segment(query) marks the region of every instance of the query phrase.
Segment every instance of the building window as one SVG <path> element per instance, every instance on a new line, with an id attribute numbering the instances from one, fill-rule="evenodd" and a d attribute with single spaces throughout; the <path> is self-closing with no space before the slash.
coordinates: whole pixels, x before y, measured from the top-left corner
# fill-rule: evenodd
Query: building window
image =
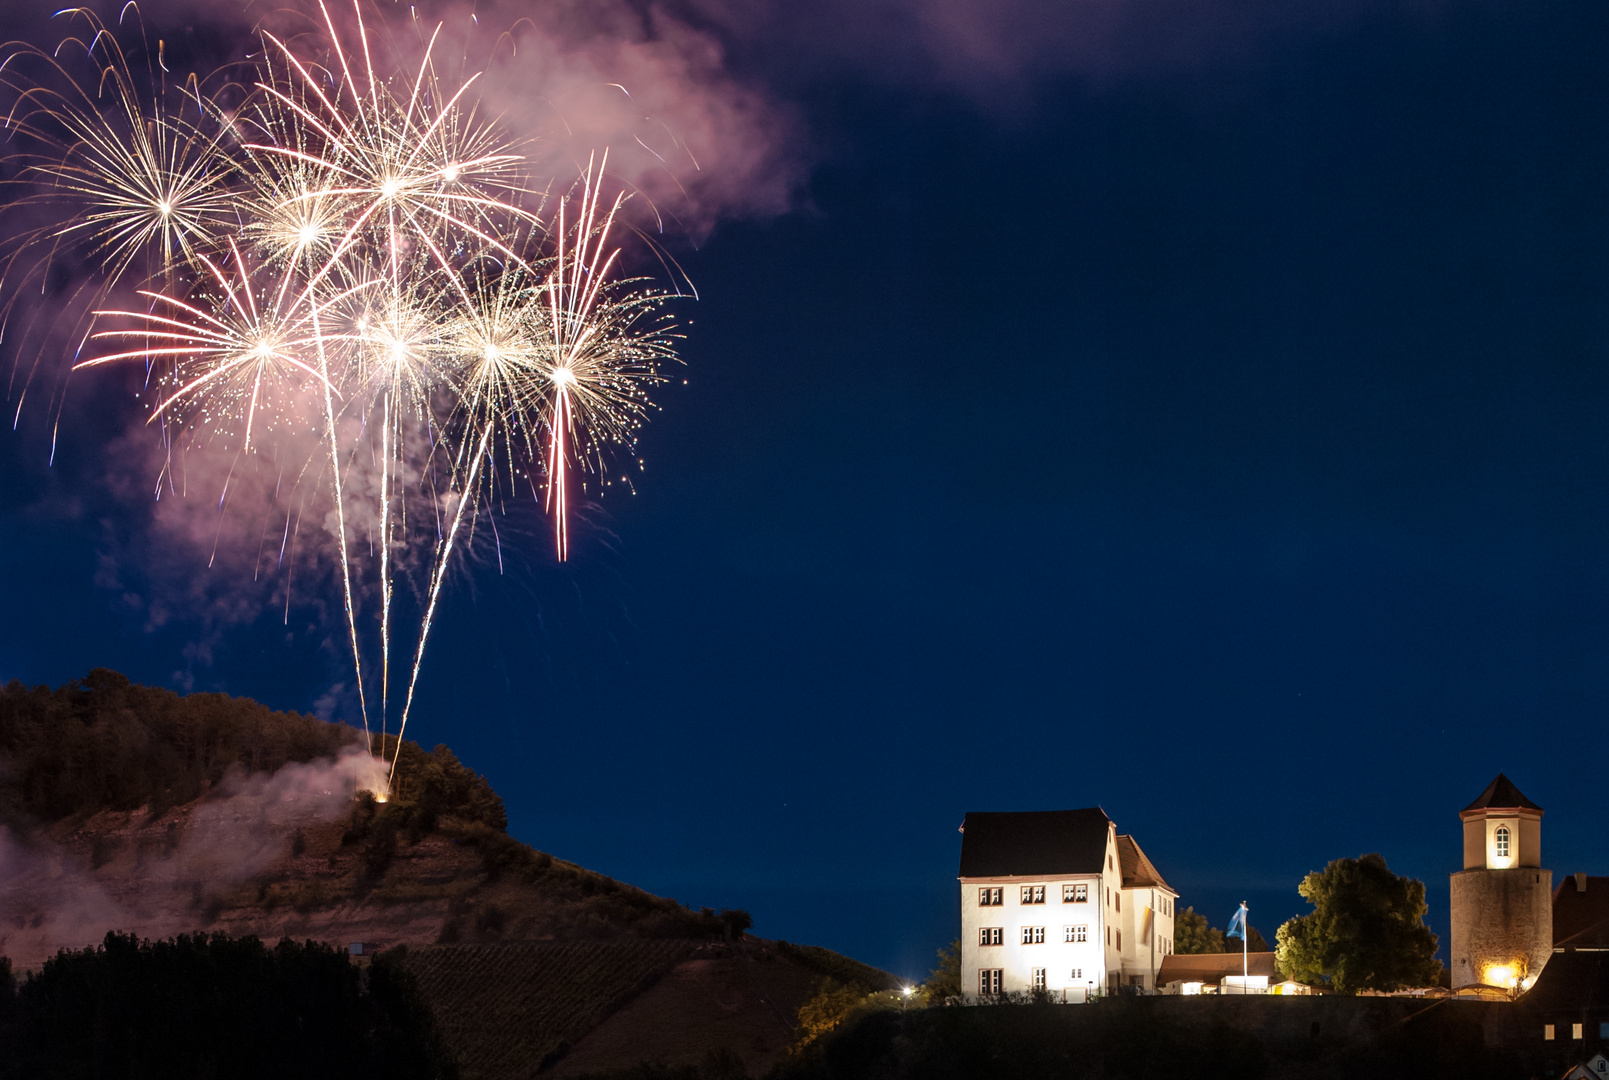
<path id="1" fill-rule="evenodd" d="M 1122 944 L 1121 931 L 1120 929 L 1116 931 L 1116 947 L 1120 952 L 1122 949 Z"/>
<path id="2" fill-rule="evenodd" d="M 1074 980 L 1078 980 L 1083 978 L 1082 969 L 1076 967 L 1071 969 L 1070 978 Z"/>
<path id="3" fill-rule="evenodd" d="M 1063 888 L 1063 902 L 1084 903 L 1088 901 L 1088 886 L 1084 884 L 1065 884 Z"/>
<path id="4" fill-rule="evenodd" d="M 1037 927 L 1025 926 L 1022 929 L 1022 944 L 1042 944 L 1045 940 L 1045 929 L 1042 925 Z"/>
<path id="5" fill-rule="evenodd" d="M 1609 1021 L 1599 1023 L 1599 1039 L 1609 1039 Z"/>
<path id="6" fill-rule="evenodd" d="M 1046 988 L 1046 969 L 1042 968 L 1031 968 L 1031 984 L 1034 991 L 1043 992 Z"/>
<path id="7" fill-rule="evenodd" d="M 979 906 L 1001 906 L 1003 902 L 1003 889 L 999 887 L 984 887 L 979 889 Z"/>
<path id="8" fill-rule="evenodd" d="M 980 946 L 1003 945 L 1003 927 L 983 927 L 979 929 L 980 938 L 979 942 Z"/>
<path id="9" fill-rule="evenodd" d="M 1087 925 L 1069 925 L 1064 927 L 1064 943 L 1087 943 Z"/>
<path id="10" fill-rule="evenodd" d="M 1552 1041 L 1555 1037 L 1555 1026 L 1552 1024 L 1545 1024 L 1543 1028 L 1543 1039 L 1546 1041 Z"/>
<path id="11" fill-rule="evenodd" d="M 1579 1040 L 1583 1038 L 1583 1024 L 1579 1023 L 1573 1023 L 1571 1038 L 1574 1040 Z"/>
<path id="12" fill-rule="evenodd" d="M 1045 900 L 1045 885 L 1023 886 L 1021 890 L 1021 904 L 1043 904 Z"/>
<path id="13" fill-rule="evenodd" d="M 1115 894 L 1115 908 L 1119 913 L 1121 910 L 1121 893 L 1120 891 Z"/>
<path id="14" fill-rule="evenodd" d="M 1510 832 L 1507 826 L 1499 826 L 1495 831 L 1494 837 L 1495 847 L 1495 853 L 1498 858 L 1508 858 L 1510 854 Z"/>
<path id="15" fill-rule="evenodd" d="M 1000 993 L 1001 989 L 1003 969 L 980 969 L 979 994 L 985 996 L 996 995 Z"/>
<path id="16" fill-rule="evenodd" d="M 1110 948 L 1111 942 L 1111 927 L 1107 926 L 1105 934 L 1106 942 L 1106 946 Z"/>

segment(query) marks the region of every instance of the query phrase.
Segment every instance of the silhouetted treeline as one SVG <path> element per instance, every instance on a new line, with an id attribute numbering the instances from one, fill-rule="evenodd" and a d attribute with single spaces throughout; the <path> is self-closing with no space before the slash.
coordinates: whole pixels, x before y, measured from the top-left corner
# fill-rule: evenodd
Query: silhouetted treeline
<path id="1" fill-rule="evenodd" d="M 507 817 L 503 801 L 484 778 L 463 765 L 446 745 L 438 745 L 428 754 L 415 742 L 404 740 L 395 774 L 395 785 L 392 792 L 393 812 L 389 817 L 395 825 L 414 837 L 433 831 L 440 817 L 449 815 L 471 822 L 478 822 L 500 832 L 507 829 Z M 397 738 L 388 734 L 385 738 L 384 758 L 390 760 L 397 754 Z"/>
<path id="2" fill-rule="evenodd" d="M 399 954 L 380 954 L 365 971 L 352 964 L 346 954 L 324 944 L 283 941 L 270 949 L 255 938 L 198 935 L 151 943 L 111 933 L 99 948 L 62 952 L 17 986 L 6 961 L 0 958 L 0 1076 L 153 1080 L 356 1077 L 408 1080 L 457 1077 L 455 1068 Z"/>
<path id="3" fill-rule="evenodd" d="M 0 694 L 0 820 L 58 820 L 69 815 L 150 805 L 157 809 L 194 799 L 236 764 L 249 771 L 273 771 L 288 763 L 332 756 L 345 746 L 363 742 L 361 731 L 295 713 L 275 712 L 252 700 L 213 693 L 181 695 L 168 690 L 132 684 L 123 674 L 97 669 L 58 688 L 28 687 L 13 679 Z"/>
<path id="4" fill-rule="evenodd" d="M 287 764 L 332 757 L 346 747 L 363 745 L 363 733 L 349 726 L 294 713 L 273 711 L 253 700 L 214 693 L 180 695 L 169 690 L 135 685 L 118 672 L 99 668 L 58 688 L 28 687 L 15 680 L 0 689 L 0 822 L 16 825 L 108 810 L 131 810 L 147 805 L 154 813 L 199 797 L 235 766 L 249 772 L 272 772 Z M 414 834 L 434 830 L 438 817 L 449 814 L 502 831 L 507 826 L 503 803 L 485 779 L 462 765 L 444 745 L 427 754 L 413 742 L 403 742 L 395 801 L 411 815 L 408 825 Z M 388 736 L 385 747 L 387 759 L 396 752 L 396 737 Z"/>
<path id="5" fill-rule="evenodd" d="M 777 947 L 782 954 L 848 987 L 858 988 L 862 994 L 900 989 L 902 982 L 896 976 L 823 947 L 807 945 L 798 945 L 779 939 Z"/>

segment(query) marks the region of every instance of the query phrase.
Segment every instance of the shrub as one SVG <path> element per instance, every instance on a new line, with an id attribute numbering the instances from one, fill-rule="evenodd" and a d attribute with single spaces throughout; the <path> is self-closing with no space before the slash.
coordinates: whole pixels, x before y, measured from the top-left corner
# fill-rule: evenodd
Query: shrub
<path id="1" fill-rule="evenodd" d="M 364 844 L 362 855 L 362 871 L 365 879 L 373 881 L 381 877 L 391 864 L 396 854 L 398 830 L 397 818 L 389 815 L 382 815 L 370 829 Z"/>
<path id="2" fill-rule="evenodd" d="M 754 921 L 748 911 L 740 909 L 723 909 L 717 917 L 724 924 L 728 938 L 737 938 L 752 927 Z"/>

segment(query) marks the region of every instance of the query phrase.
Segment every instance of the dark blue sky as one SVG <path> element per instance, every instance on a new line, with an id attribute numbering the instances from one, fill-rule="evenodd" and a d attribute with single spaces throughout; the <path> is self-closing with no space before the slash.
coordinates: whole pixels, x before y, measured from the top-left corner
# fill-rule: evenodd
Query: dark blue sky
<path id="1" fill-rule="evenodd" d="M 1447 882 L 1461 855 L 1456 815 L 1500 769 L 1546 809 L 1543 862 L 1556 873 L 1609 871 L 1594 772 L 1604 754 L 1609 645 L 1609 356 L 1603 302 L 1609 294 L 1609 10 L 1600 5 L 1457 2 L 1411 12 L 1383 4 L 1321 27 L 1292 27 L 1198 62 L 1039 71 L 1002 100 L 809 54 L 776 65 L 778 40 L 733 41 L 732 65 L 797 111 L 816 151 L 799 211 L 727 223 L 683 260 L 698 286 L 684 374 L 647 430 L 639 494 L 603 498 L 560 568 L 534 513 L 506 522 L 504 574 L 489 560 L 455 586 L 427 660 L 412 736 L 448 743 L 502 792 L 521 840 L 687 903 L 751 908 L 757 933 L 830 946 L 903 974 L 921 975 L 958 928 L 954 874 L 964 811 L 1103 806 L 1191 903 L 1222 925 L 1243 897 L 1264 934 L 1304 908 L 1295 884 L 1330 859 L 1373 851 L 1427 884 L 1432 926 L 1445 935 Z M 102 481 L 110 392 L 85 391 L 70 404 L 54 469 L 43 415 L 0 438 L 0 676 L 55 683 L 105 665 L 151 683 L 221 689 L 309 709 L 341 672 L 318 632 L 287 634 L 273 617 L 215 632 L 178 612 L 154 630 L 109 586 L 106 563 L 138 552 L 145 496 Z"/>

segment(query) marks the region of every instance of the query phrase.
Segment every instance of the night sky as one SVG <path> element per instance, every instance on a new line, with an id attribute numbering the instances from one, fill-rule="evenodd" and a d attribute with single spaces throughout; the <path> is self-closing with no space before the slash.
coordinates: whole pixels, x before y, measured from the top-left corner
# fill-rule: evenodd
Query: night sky
<path id="1" fill-rule="evenodd" d="M 958 930 L 958 827 L 965 811 L 1103 807 L 1190 903 L 1222 927 L 1242 898 L 1264 935 L 1304 909 L 1296 883 L 1332 859 L 1374 851 L 1427 885 L 1431 926 L 1446 938 L 1447 873 L 1461 868 L 1457 813 L 1501 770 L 1545 810 L 1542 863 L 1556 873 L 1609 873 L 1597 770 L 1608 748 L 1609 556 L 1609 9 L 1597 2 L 1356 3 L 1320 18 L 1225 4 L 1221 35 L 1209 4 L 1088 1 L 1125 17 L 1059 24 L 1065 4 L 1018 4 L 989 63 L 955 56 L 953 39 L 897 33 L 902 6 L 886 0 L 887 28 L 832 41 L 832 5 L 747 20 L 694 12 L 726 46 L 729 71 L 794 119 L 792 210 L 728 212 L 708 235 L 669 240 L 700 291 L 678 375 L 646 432 L 636 495 L 613 489 L 587 508 L 562 566 L 533 507 L 500 518 L 503 566 L 485 552 L 454 585 L 427 658 L 411 737 L 449 745 L 502 793 L 521 841 L 691 905 L 748 907 L 758 934 L 825 945 L 907 976 L 922 976 Z M 146 528 L 150 488 L 112 480 L 111 446 L 134 413 L 122 386 L 84 383 L 69 396 L 54 466 L 43 409 L 0 438 L 0 677 L 55 684 L 105 665 L 152 684 L 246 694 L 279 708 L 314 710 L 341 676 L 341 618 L 286 628 L 275 611 L 219 624 L 166 601 Z M 164 567 L 207 576 L 206 551 L 160 552 Z M 985 23 L 984 6 L 943 5 Z"/>

